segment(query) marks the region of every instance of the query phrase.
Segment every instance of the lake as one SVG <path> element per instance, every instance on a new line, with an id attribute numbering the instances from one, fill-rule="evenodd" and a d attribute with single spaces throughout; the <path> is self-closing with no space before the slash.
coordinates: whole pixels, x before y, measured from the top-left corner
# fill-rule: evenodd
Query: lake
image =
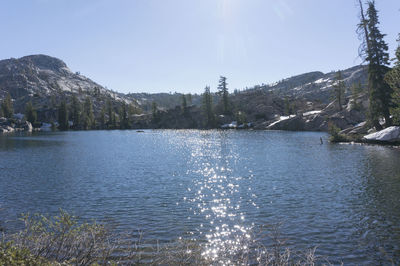
<path id="1" fill-rule="evenodd" d="M 250 232 L 256 228 L 280 224 L 279 230 L 288 247 L 298 250 L 317 247 L 317 254 L 328 258 L 331 263 L 358 264 L 382 264 L 393 258 L 398 261 L 400 254 L 400 150 L 391 147 L 329 144 L 327 134 L 310 132 L 244 131 L 151 130 L 141 133 L 134 131 L 100 131 L 58 132 L 12 135 L 0 135 L 0 222 L 2 227 L 11 232 L 21 228 L 21 223 L 17 221 L 21 213 L 40 213 L 56 215 L 60 207 L 85 220 L 95 220 L 110 223 L 119 231 L 142 230 L 145 239 L 162 243 L 187 236 L 205 241 L 211 250 L 217 250 L 229 241 L 244 237 L 252 237 Z M 324 138 L 324 144 L 320 146 L 320 137 Z M 269 239 L 261 239 L 267 246 Z"/>

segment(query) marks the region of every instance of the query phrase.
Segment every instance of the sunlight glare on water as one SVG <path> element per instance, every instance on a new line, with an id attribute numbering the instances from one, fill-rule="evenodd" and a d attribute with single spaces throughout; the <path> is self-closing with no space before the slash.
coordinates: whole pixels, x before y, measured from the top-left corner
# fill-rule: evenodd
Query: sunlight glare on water
<path id="1" fill-rule="evenodd" d="M 191 165 L 189 175 L 194 176 L 192 187 L 187 190 L 193 190 L 192 198 L 186 200 L 190 201 L 196 207 L 191 214 L 197 216 L 201 216 L 207 224 L 202 223 L 198 229 L 198 233 L 205 236 L 206 241 L 202 255 L 207 259 L 224 263 L 230 263 L 222 260 L 226 257 L 233 257 L 239 253 L 245 252 L 248 247 L 247 243 L 251 242 L 251 226 L 245 223 L 246 215 L 242 210 L 242 206 L 246 205 L 245 209 L 258 207 L 250 198 L 257 196 L 251 192 L 250 186 L 243 181 L 243 176 L 235 175 L 233 170 L 237 167 L 245 167 L 240 164 L 240 159 L 239 155 L 236 151 L 237 147 L 227 139 L 224 133 L 217 135 L 213 138 L 208 137 L 209 133 L 203 132 L 203 138 L 194 138 L 185 143 L 191 148 L 191 156 L 188 163 Z M 251 180 L 251 171 L 248 172 L 247 181 Z M 247 195 L 243 199 L 243 191 Z"/>

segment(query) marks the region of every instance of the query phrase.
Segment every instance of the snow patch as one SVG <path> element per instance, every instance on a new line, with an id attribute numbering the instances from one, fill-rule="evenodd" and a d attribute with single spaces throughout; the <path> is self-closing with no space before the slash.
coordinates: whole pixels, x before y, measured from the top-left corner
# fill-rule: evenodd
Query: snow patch
<path id="1" fill-rule="evenodd" d="M 321 113 L 323 111 L 319 110 L 313 110 L 315 111 L 311 111 L 303 113 L 303 116 L 307 116 Z"/>
<path id="2" fill-rule="evenodd" d="M 291 115 L 287 116 L 280 116 L 280 118 L 276 121 L 270 124 L 268 127 L 271 127 L 276 124 L 280 122 L 281 121 L 296 117 L 296 115 Z"/>

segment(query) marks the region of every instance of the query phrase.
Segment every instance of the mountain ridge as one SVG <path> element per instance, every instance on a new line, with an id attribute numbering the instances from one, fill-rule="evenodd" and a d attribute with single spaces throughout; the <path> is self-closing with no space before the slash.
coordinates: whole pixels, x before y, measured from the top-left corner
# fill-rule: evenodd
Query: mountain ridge
<path id="1" fill-rule="evenodd" d="M 93 103 L 96 116 L 108 100 L 112 101 L 115 109 L 123 103 L 130 104 L 151 113 L 151 106 L 153 102 L 157 103 L 158 108 L 164 111 L 175 108 L 181 104 L 183 93 L 170 94 L 162 93 L 121 93 L 106 88 L 77 72 L 72 72 L 62 60 L 46 55 L 39 54 L 25 56 L 18 59 L 13 58 L 0 61 L 0 98 L 4 98 L 8 92 L 13 99 L 16 112 L 24 113 L 25 104 L 30 100 L 38 110 L 40 121 L 56 121 L 56 106 L 64 99 L 68 102 L 75 95 L 82 103 L 86 97 L 90 97 Z M 255 86 L 249 89 L 231 92 L 232 102 L 238 106 L 243 105 L 244 109 L 255 117 L 271 117 L 284 114 L 284 99 L 286 98 L 296 104 L 298 109 L 304 112 L 311 111 L 316 108 L 321 108 L 330 102 L 337 72 L 324 73 L 320 71 L 313 71 L 289 77 L 268 85 L 264 84 Z M 359 82 L 365 85 L 367 75 L 366 67 L 361 65 L 342 70 L 343 79 L 348 87 Z M 191 104 L 200 107 L 202 103 L 202 97 L 198 94 L 193 94 Z M 212 97 L 215 104 L 219 103 L 219 97 L 215 92 Z M 350 89 L 345 92 L 349 95 Z"/>

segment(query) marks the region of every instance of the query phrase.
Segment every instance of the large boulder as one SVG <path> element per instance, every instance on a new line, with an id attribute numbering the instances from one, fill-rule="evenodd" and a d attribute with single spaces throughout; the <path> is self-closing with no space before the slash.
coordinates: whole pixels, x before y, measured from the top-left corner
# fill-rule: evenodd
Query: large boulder
<path id="1" fill-rule="evenodd" d="M 295 116 L 286 119 L 282 119 L 271 124 L 266 128 L 269 130 L 279 130 L 298 131 L 304 131 L 305 129 L 305 122 L 301 116 Z"/>
<path id="2" fill-rule="evenodd" d="M 340 130 L 340 134 L 347 135 L 354 135 L 367 134 L 369 129 L 367 124 L 366 121 L 364 121 L 352 127 L 350 127 L 341 131 Z"/>
<path id="3" fill-rule="evenodd" d="M 13 127 L 7 126 L 0 126 L 0 133 L 11 133 L 15 131 Z"/>
<path id="4" fill-rule="evenodd" d="M 320 114 L 314 114 L 316 115 L 309 116 L 305 122 L 305 130 L 310 131 L 325 131 L 324 125 L 326 124 L 325 122 L 326 120 L 324 116 Z"/>
<path id="5" fill-rule="evenodd" d="M 371 141 L 375 141 L 392 142 L 399 142 L 400 140 L 400 127 L 398 126 L 392 126 L 383 130 L 364 136 L 363 139 Z"/>
<path id="6" fill-rule="evenodd" d="M 33 128 L 32 124 L 28 121 L 25 121 L 22 125 L 23 130 L 25 131 L 32 132 Z"/>

